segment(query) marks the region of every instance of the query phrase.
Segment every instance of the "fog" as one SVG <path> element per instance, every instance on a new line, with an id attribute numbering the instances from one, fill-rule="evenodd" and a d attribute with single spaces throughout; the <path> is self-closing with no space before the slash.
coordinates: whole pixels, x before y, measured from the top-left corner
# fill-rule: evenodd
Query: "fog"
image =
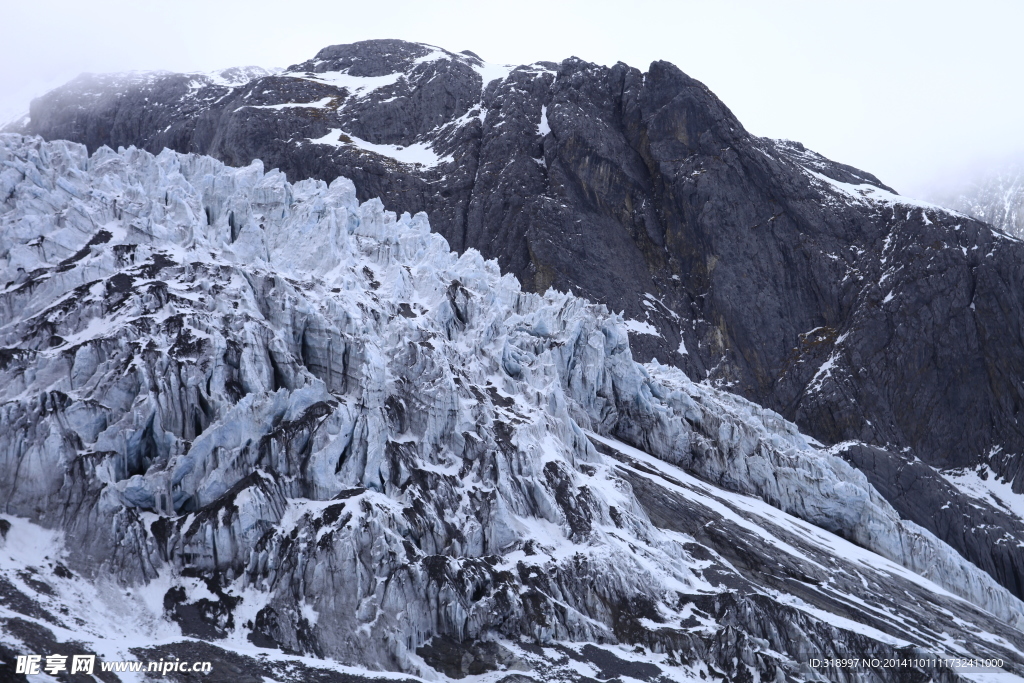
<path id="1" fill-rule="evenodd" d="M 652 60 L 666 59 L 707 84 L 754 134 L 798 140 L 828 157 L 866 169 L 903 193 L 922 196 L 969 173 L 1024 154 L 1024 50 L 1020 49 L 1024 3 L 1015 1 L 763 2 L 758 1 L 576 2 L 301 2 L 179 0 L 172 2 L 31 0 L 5 0 L 0 27 L 0 122 L 25 114 L 31 99 L 81 73 L 138 70 L 206 71 L 236 65 L 286 66 L 307 59 L 325 45 L 375 38 L 400 38 L 434 44 L 455 51 L 470 49 L 489 61 L 518 64 L 576 56 L 605 65 L 621 61 L 645 69 Z"/>

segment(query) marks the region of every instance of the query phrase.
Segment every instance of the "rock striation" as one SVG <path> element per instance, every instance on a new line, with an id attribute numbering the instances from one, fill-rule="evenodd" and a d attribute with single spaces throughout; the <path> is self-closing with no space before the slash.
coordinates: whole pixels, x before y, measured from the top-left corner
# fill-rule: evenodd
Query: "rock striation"
<path id="1" fill-rule="evenodd" d="M 4 134 L 0 139 L 0 280 L 0 500 L 3 506 L 0 631 L 16 650 L 76 640 L 107 658 L 210 657 L 229 670 L 276 678 L 292 663 L 339 681 L 362 681 L 371 669 L 444 681 L 481 673 L 512 682 L 628 677 L 638 680 L 848 678 L 844 672 L 810 670 L 809 657 L 949 654 L 999 658 L 1009 671 L 1024 675 L 1024 602 L 929 531 L 901 517 L 862 472 L 777 413 L 655 361 L 641 365 L 632 360 L 629 321 L 600 304 L 555 289 L 533 294 L 473 248 L 456 255 L 422 214 L 397 216 L 376 199 L 360 203 L 351 180 L 291 182 L 257 162 L 235 169 L 209 157 L 102 148 Z M 956 670 L 871 670 L 872 681 L 906 680 L 902 676 L 957 680 Z"/>

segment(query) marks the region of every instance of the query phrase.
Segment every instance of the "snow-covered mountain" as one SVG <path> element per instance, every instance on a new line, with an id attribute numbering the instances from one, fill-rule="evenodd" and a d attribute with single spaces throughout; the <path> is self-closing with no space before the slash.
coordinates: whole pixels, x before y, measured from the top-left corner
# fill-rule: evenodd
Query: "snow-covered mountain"
<path id="1" fill-rule="evenodd" d="M 1024 675 L 1024 603 L 952 548 L 897 513 L 862 473 L 835 454 L 858 444 L 826 448 L 777 414 L 663 364 L 634 362 L 626 320 L 599 304 L 562 292 L 531 293 L 472 248 L 458 256 L 421 214 L 396 216 L 375 199 L 360 204 L 350 180 L 290 182 L 259 162 L 233 169 L 209 157 L 102 148 L 90 157 L 82 145 L 6 134 L 0 137 L 0 425 L 0 673 L 22 652 L 75 648 L 109 660 L 181 657 L 214 661 L 215 680 L 368 680 L 390 670 L 402 680 L 556 681 L 849 679 L 847 672 L 809 668 L 810 657 L 942 655 L 999 658 L 1008 671 Z M 873 680 L 924 680 L 927 674 L 880 668 L 862 674 Z M 976 674 L 928 671 L 938 681 Z"/>
<path id="2" fill-rule="evenodd" d="M 646 73 L 620 64 L 608 69 L 573 58 L 512 67 L 490 64 L 473 55 L 392 39 L 328 47 L 277 74 L 205 81 L 192 74 L 160 74 L 144 79 L 82 77 L 34 102 L 21 132 L 85 143 L 91 152 L 102 145 L 209 154 L 230 165 L 243 166 L 257 158 L 293 179 L 350 177 L 362 202 L 375 197 L 396 213 L 423 211 L 456 252 L 475 247 L 538 294 L 553 285 L 626 313 L 637 353 L 683 368 L 695 379 L 710 379 L 782 414 L 822 441 L 860 440 L 909 452 L 933 466 L 991 466 L 1008 480 L 1017 477 L 1016 467 L 988 457 L 990 452 L 1024 453 L 1024 432 L 1017 419 L 1024 388 L 995 378 L 1024 376 L 1024 351 L 1015 352 L 1024 301 L 995 282 L 1018 281 L 1022 245 L 1002 242 L 976 221 L 896 195 L 873 175 L 823 158 L 798 144 L 752 137 L 712 92 L 668 63 L 654 62 Z M 921 297 L 938 300 L 926 317 L 917 304 Z M 892 354 L 876 340 L 890 338 L 901 350 Z M 936 358 L 911 367 L 907 358 Z M 963 417 L 969 429 L 949 428 Z"/>
<path id="3" fill-rule="evenodd" d="M 948 190 L 937 195 L 935 200 L 943 205 L 989 223 L 1000 230 L 1020 238 L 1024 238 L 1024 164 L 1018 163 L 1008 165 L 1000 169 L 978 178 L 955 191 Z"/>
<path id="4" fill-rule="evenodd" d="M 621 64 L 606 68 L 574 58 L 513 67 L 489 64 L 474 55 L 404 41 L 380 40 L 326 47 L 310 60 L 267 75 L 251 70 L 233 77 L 168 74 L 80 78 L 35 101 L 19 132 L 81 142 L 92 152 L 104 145 L 208 154 L 238 168 L 258 159 L 294 180 L 351 178 L 359 201 L 379 198 L 388 211 L 428 214 L 431 227 L 459 254 L 474 248 L 538 295 L 553 287 L 621 311 L 634 357 L 682 368 L 694 381 L 706 381 L 780 413 L 860 470 L 901 516 L 928 529 L 1019 597 L 1024 596 L 1024 525 L 1001 491 L 1024 491 L 1024 343 L 1024 244 L 966 215 L 900 196 L 869 173 L 826 159 L 796 143 L 751 136 L 711 91 L 670 64 L 655 61 L 646 72 Z"/>

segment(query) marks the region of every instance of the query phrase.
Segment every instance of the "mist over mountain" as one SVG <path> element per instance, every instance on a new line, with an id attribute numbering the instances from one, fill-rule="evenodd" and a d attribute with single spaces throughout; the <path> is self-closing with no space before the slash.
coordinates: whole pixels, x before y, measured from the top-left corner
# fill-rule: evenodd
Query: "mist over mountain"
<path id="1" fill-rule="evenodd" d="M 33 102 L 29 117 L 0 137 L 0 379 L 0 494 L 5 532 L 0 656 L 74 640 L 111 659 L 200 652 L 255 677 L 360 681 L 371 669 L 435 679 L 530 680 L 847 679 L 847 672 L 809 669 L 808 657 L 940 653 L 1002 658 L 1011 672 L 1024 672 L 1024 483 L 1020 457 L 1024 447 L 1024 245 L 978 209 L 959 213 L 899 195 L 869 173 L 824 158 L 798 143 L 753 137 L 714 94 L 671 64 L 597 66 L 577 59 L 511 67 L 425 45 L 385 40 L 326 47 L 312 59 L 276 73 L 253 67 L 205 75 L 160 73 L 81 77 Z M 871 680 L 952 680 L 967 674 L 942 667 L 914 672 L 873 669 Z M 109 616 L 89 617 L 71 598 L 98 590 Z M 33 553 L 31 535 L 50 538 L 51 556 Z"/>
<path id="2" fill-rule="evenodd" d="M 942 205 L 988 223 L 1002 231 L 1019 238 L 1024 237 L 1024 162 L 1014 162 L 998 165 L 986 173 L 978 174 L 972 180 L 955 184 L 934 192 L 934 200 Z"/>

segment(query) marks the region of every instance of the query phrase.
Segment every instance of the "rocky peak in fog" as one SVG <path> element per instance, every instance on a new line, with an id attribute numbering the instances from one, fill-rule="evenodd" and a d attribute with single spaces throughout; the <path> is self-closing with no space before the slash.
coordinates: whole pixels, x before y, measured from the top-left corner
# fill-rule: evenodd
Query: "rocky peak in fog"
<path id="1" fill-rule="evenodd" d="M 992 170 L 968 183 L 964 183 L 959 187 L 936 193 L 936 201 L 942 205 L 984 221 L 1005 233 L 1024 239 L 1024 163 L 1016 163 Z"/>

